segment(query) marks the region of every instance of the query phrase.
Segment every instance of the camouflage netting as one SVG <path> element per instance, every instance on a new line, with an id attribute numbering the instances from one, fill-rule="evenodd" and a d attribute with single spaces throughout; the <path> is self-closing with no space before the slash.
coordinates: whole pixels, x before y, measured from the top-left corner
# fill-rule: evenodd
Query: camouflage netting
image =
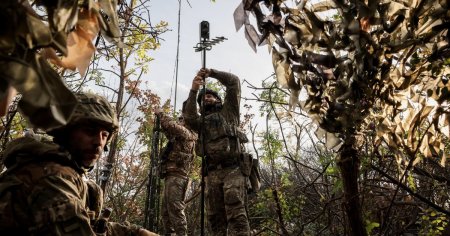
<path id="1" fill-rule="evenodd" d="M 419 150 L 426 156 L 439 155 L 445 160 L 445 154 L 440 153 L 444 146 L 443 139 L 450 139 L 450 113 L 449 109 L 450 91 L 449 75 L 450 3 L 446 0 L 400 0 L 348 1 L 337 0 L 327 1 L 297 1 L 243 0 L 234 13 L 236 29 L 244 28 L 246 37 L 255 51 L 257 46 L 267 43 L 272 54 L 273 64 L 278 84 L 291 92 L 290 108 L 300 107 L 302 111 L 306 111 L 319 128 L 315 134 L 326 142 L 327 147 L 337 149 L 343 140 L 356 134 L 362 137 L 375 133 L 377 144 L 383 140 L 391 146 L 401 145 L 417 147 L 420 141 L 414 135 L 426 117 L 431 125 Z M 256 28 L 251 24 L 249 18 L 252 14 L 256 19 Z"/>
<path id="2" fill-rule="evenodd" d="M 7 94 L 12 87 L 22 94 L 22 98 L 19 104 L 19 111 L 33 126 L 46 129 L 66 124 L 77 102 L 75 97 L 65 85 L 60 76 L 46 60 L 50 59 L 56 65 L 71 69 L 78 68 L 81 74 L 87 65 L 81 65 L 66 63 L 79 60 L 78 50 L 88 48 L 82 56 L 89 61 L 95 49 L 91 41 L 101 31 L 103 37 L 116 45 L 120 45 L 120 34 L 116 10 L 117 2 L 113 0 L 57 0 L 53 1 L 41 0 L 33 1 L 33 8 L 28 0 L 1 0 L 0 5 L 0 57 L 0 100 L 4 100 Z M 75 54 L 70 55 L 70 47 L 81 41 L 86 45 L 74 48 Z M 64 56 L 61 61 L 57 55 Z M 46 14 L 41 14 L 44 9 Z"/>

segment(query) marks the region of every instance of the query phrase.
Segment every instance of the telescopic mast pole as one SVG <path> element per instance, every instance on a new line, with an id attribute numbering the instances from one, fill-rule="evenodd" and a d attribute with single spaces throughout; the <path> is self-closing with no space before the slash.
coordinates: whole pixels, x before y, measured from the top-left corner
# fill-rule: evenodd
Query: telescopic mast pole
<path id="1" fill-rule="evenodd" d="M 205 100 L 205 96 L 203 96 L 203 101 L 201 104 L 201 126 L 199 131 L 200 135 L 200 139 L 202 146 L 202 152 L 201 181 L 201 236 L 204 236 L 205 222 L 205 178 L 207 175 L 207 169 L 205 151 L 206 151 L 204 139 L 205 115 L 204 105 Z M 209 41 L 209 22 L 205 21 L 200 22 L 200 42 L 194 47 L 196 52 L 202 52 L 202 68 L 206 68 L 206 51 L 211 50 L 212 46 L 221 42 L 228 38 L 222 37 L 217 37 Z M 206 78 L 203 78 L 204 82 L 202 88 L 204 95 L 206 92 Z"/>
<path id="2" fill-rule="evenodd" d="M 204 109 L 205 96 L 203 96 L 201 106 L 201 131 L 200 129 L 201 137 L 200 135 L 202 145 L 202 149 L 201 172 L 201 236 L 204 236 L 205 222 L 205 178 L 207 174 L 206 158 L 205 153 L 206 149 L 204 139 L 204 126 L 205 122 Z M 209 23 L 206 21 L 202 21 L 200 24 L 200 41 L 204 46 L 209 39 Z M 203 47 L 202 52 L 202 68 L 206 68 L 206 53 L 207 47 Z M 203 95 L 206 91 L 206 77 L 203 77 L 203 87 L 202 85 Z"/>

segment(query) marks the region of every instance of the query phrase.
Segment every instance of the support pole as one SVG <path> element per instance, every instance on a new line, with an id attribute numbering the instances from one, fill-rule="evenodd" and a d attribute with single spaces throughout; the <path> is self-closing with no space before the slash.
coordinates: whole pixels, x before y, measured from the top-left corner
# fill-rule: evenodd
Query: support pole
<path id="1" fill-rule="evenodd" d="M 201 126 L 200 135 L 202 146 L 202 150 L 203 156 L 202 154 L 201 169 L 201 226 L 201 236 L 204 236 L 205 222 L 205 178 L 207 175 L 207 169 L 205 151 L 206 151 L 204 139 L 204 130 L 205 118 L 204 114 L 205 110 L 204 108 L 205 98 L 203 95 L 201 106 Z M 203 45 L 209 40 L 209 23 L 206 21 L 202 21 L 200 24 L 200 40 Z M 203 47 L 202 54 L 202 68 L 206 68 L 206 52 L 207 48 Z M 206 90 L 206 78 L 207 77 L 203 78 L 204 82 L 202 87 L 203 93 L 205 96 Z"/>
<path id="2" fill-rule="evenodd" d="M 207 160 L 205 144 L 204 140 L 205 114 L 204 106 L 205 100 L 205 96 L 203 96 L 203 101 L 200 108 L 201 110 L 201 126 L 199 131 L 200 137 L 200 141 L 202 145 L 202 154 L 201 179 L 201 197 L 200 202 L 201 218 L 201 231 L 200 235 L 205 236 L 205 178 L 207 175 Z M 209 41 L 209 23 L 206 21 L 202 21 L 200 24 L 200 42 L 194 47 L 196 52 L 202 52 L 202 68 L 206 68 L 206 51 L 211 50 L 212 46 L 221 42 L 228 38 L 222 37 L 217 37 Z M 206 94 L 206 78 L 203 78 L 204 80 L 202 91 L 204 95 Z"/>

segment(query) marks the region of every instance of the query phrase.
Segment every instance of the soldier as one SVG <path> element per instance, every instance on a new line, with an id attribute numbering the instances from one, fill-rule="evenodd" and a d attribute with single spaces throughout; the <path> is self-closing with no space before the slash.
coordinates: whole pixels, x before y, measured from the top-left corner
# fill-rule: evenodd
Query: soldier
<path id="1" fill-rule="evenodd" d="M 46 132 L 53 137 L 53 141 L 47 140 L 38 140 L 32 137 L 23 137 L 10 142 L 3 153 L 5 165 L 7 169 L 0 177 L 0 235 L 96 235 L 91 224 L 91 219 L 98 219 L 89 208 L 88 187 L 83 178 L 84 174 L 93 168 L 94 164 L 100 157 L 107 143 L 118 128 L 118 121 L 114 110 L 106 99 L 97 95 L 85 93 L 76 94 L 78 103 L 68 123 L 64 126 Z M 140 235 L 146 235 L 147 230 L 139 230 Z M 94 207 L 98 212 L 99 205 Z"/>
<path id="2" fill-rule="evenodd" d="M 203 144 L 199 144 L 198 146 L 204 145 L 205 153 L 202 153 L 202 148 L 197 149 L 199 154 L 206 157 L 208 175 L 206 181 L 206 206 L 209 224 L 213 235 L 217 236 L 222 235 L 249 235 L 250 229 L 245 205 L 246 195 L 246 183 L 247 179 L 240 167 L 241 156 L 244 152 L 242 143 L 247 141 L 245 135 L 239 129 L 240 101 L 240 87 L 239 78 L 231 73 L 223 72 L 212 69 L 203 68 L 197 74 L 192 83 L 192 87 L 188 98 L 184 115 L 187 123 L 194 127 L 198 128 L 199 132 L 203 132 Z M 204 79 L 210 76 L 216 79 L 226 87 L 226 92 L 225 99 L 223 103 L 218 93 L 212 90 L 207 89 L 204 95 L 202 91 L 197 97 L 198 90 L 204 83 Z M 196 99 L 199 106 L 203 105 L 204 117 L 203 122 L 197 111 Z"/>
<path id="3" fill-rule="evenodd" d="M 198 136 L 190 127 L 186 125 L 182 116 L 180 116 L 178 122 L 173 121 L 170 117 L 165 114 L 159 108 L 154 112 L 161 118 L 161 126 L 164 133 L 169 140 L 171 150 L 166 150 L 168 154 L 167 157 L 163 157 L 162 170 L 164 174 L 165 181 L 162 208 L 162 219 L 166 235 L 175 235 L 182 236 L 187 235 L 187 223 L 185 213 L 185 199 L 187 190 L 190 182 L 189 175 L 191 171 L 191 167 L 195 156 L 194 151 L 196 141 Z"/>

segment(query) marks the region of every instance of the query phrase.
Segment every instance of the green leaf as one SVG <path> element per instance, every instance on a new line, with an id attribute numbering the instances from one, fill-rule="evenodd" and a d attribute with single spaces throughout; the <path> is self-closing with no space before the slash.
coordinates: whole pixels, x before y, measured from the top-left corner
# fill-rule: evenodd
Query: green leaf
<path id="1" fill-rule="evenodd" d="M 370 232 L 375 228 L 377 228 L 381 225 L 377 222 L 371 222 L 367 220 L 366 221 L 366 227 L 365 227 L 368 234 L 372 233 Z"/>

